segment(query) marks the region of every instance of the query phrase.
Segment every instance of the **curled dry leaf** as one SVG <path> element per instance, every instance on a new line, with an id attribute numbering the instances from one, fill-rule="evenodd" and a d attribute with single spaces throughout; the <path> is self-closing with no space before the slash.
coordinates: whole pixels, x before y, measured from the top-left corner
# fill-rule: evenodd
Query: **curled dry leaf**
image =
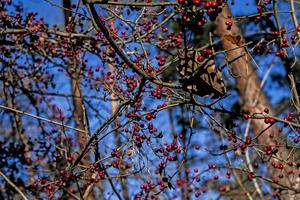
<path id="1" fill-rule="evenodd" d="M 222 74 L 221 70 L 215 66 L 214 58 L 210 57 L 202 62 L 200 63 L 196 61 L 197 56 L 201 53 L 195 50 L 194 52 L 188 55 L 187 58 L 180 59 L 180 65 L 176 68 L 181 78 L 180 81 L 185 89 L 190 92 L 198 95 L 203 97 L 213 94 L 212 98 L 218 98 L 224 96 L 226 92 L 226 88 L 222 79 Z"/>

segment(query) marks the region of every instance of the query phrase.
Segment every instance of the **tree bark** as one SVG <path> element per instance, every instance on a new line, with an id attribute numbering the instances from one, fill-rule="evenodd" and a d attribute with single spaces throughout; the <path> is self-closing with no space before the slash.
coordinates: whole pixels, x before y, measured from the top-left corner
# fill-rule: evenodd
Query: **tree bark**
<path id="1" fill-rule="evenodd" d="M 247 50 L 242 45 L 246 43 L 238 27 L 234 22 L 230 30 L 226 24 L 226 21 L 230 20 L 232 15 L 230 9 L 226 3 L 221 13 L 217 17 L 215 23 L 216 26 L 215 33 L 220 36 L 222 45 L 225 51 L 226 58 L 229 63 L 229 67 L 236 79 L 236 88 L 239 93 L 242 105 L 242 109 L 246 112 L 253 114 L 254 113 L 262 113 L 266 107 L 269 109 L 269 115 L 275 115 L 271 108 L 271 105 L 267 97 L 261 87 L 261 81 L 257 75 L 253 65 L 251 63 L 251 58 Z M 270 145 L 274 148 L 279 149 L 275 156 L 271 160 L 267 161 L 268 169 L 268 173 L 273 181 L 275 180 L 284 186 L 282 188 L 286 189 L 285 186 L 295 188 L 295 177 L 292 175 L 288 175 L 287 171 L 289 170 L 286 163 L 292 159 L 289 150 L 285 147 L 286 141 L 280 138 L 280 132 L 277 126 L 275 125 L 268 129 L 269 124 L 267 124 L 261 119 L 251 119 L 251 125 L 255 135 L 258 136 L 258 142 L 264 146 Z M 291 199 L 296 196 L 292 194 L 292 190 L 288 190 L 282 193 L 282 199 Z M 274 161 L 283 163 L 285 166 L 284 171 L 275 168 L 270 164 Z M 282 173 L 285 177 L 280 180 L 277 176 Z M 281 186 L 277 184 L 272 184 L 273 188 L 280 188 Z M 267 129 L 265 132 L 259 135 L 263 129 Z M 278 146 L 283 145 L 283 148 Z M 279 162 L 278 157 L 281 161 Z"/>
<path id="2" fill-rule="evenodd" d="M 80 128 L 79 129 L 88 131 L 87 123 L 85 114 L 86 112 L 81 92 L 80 85 L 80 81 L 79 72 L 77 68 L 78 63 L 77 62 L 75 58 L 69 62 L 73 66 L 69 66 L 75 71 L 71 74 L 71 79 L 72 95 L 74 96 L 73 101 L 73 113 L 75 120 L 76 124 L 76 128 Z M 71 0 L 63 0 L 65 26 L 68 26 L 69 24 L 72 20 L 72 9 Z M 87 135 L 86 135 L 82 133 L 77 133 L 77 141 L 81 150 L 85 147 L 87 140 Z"/>
<path id="3" fill-rule="evenodd" d="M 70 59 L 70 68 L 72 69 L 71 74 L 71 87 L 73 99 L 73 115 L 76 123 L 75 127 L 79 129 L 84 130 L 89 133 L 88 120 L 86 110 L 80 86 L 80 72 L 78 69 L 79 62 L 75 57 Z M 73 26 L 72 24 L 74 19 L 72 17 L 72 4 L 71 0 L 63 0 L 62 5 L 63 3 L 64 11 L 64 19 L 65 27 L 69 26 Z M 84 133 L 78 132 L 77 133 L 77 141 L 79 148 L 80 149 L 84 149 L 86 147 L 88 135 Z M 84 200 L 91 200 L 95 199 L 93 192 L 92 194 L 93 184 L 86 186 L 86 188 L 83 196 Z M 91 164 L 87 161 L 89 161 L 89 157 L 88 156 L 86 159 L 81 162 L 88 164 L 87 165 Z M 92 174 L 91 177 L 95 179 L 96 178 L 96 174 Z M 72 32 L 76 28 L 74 27 L 70 27 Z"/>

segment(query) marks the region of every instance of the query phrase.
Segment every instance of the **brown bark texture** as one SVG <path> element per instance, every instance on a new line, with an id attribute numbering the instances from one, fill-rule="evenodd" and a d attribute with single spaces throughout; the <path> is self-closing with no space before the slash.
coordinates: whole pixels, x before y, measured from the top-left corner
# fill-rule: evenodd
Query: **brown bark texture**
<path id="1" fill-rule="evenodd" d="M 71 80 L 71 86 L 73 98 L 73 114 L 75 121 L 76 125 L 75 127 L 81 130 L 86 130 L 84 131 L 88 132 L 88 127 L 86 115 L 86 111 L 82 94 L 80 86 L 80 72 L 78 69 L 78 62 L 76 58 L 72 59 L 74 60 L 70 60 L 70 68 L 72 69 Z M 75 27 L 72 27 L 73 20 L 72 11 L 72 4 L 71 0 L 63 0 L 62 5 L 63 3 L 64 11 L 64 19 L 65 27 L 70 26 L 72 31 Z M 77 132 L 77 141 L 79 148 L 80 149 L 84 149 L 87 143 L 87 133 Z M 87 185 L 85 189 L 84 187 L 83 199 L 86 200 L 91 200 L 95 199 L 94 195 L 92 194 L 93 184 L 90 185 Z M 82 162 L 88 164 L 89 157 L 88 157 Z M 90 175 L 94 178 L 96 178 L 95 174 Z"/>
<path id="2" fill-rule="evenodd" d="M 243 46 L 246 42 L 238 26 L 234 23 L 230 30 L 226 25 L 226 21 L 232 16 L 229 6 L 225 5 L 222 11 L 216 19 L 215 23 L 216 25 L 215 34 L 220 36 L 222 45 L 224 49 L 227 61 L 230 69 L 236 80 L 236 88 L 239 93 L 243 111 L 251 114 L 258 113 L 262 113 L 265 108 L 268 108 L 270 112 L 269 114 L 274 116 L 274 112 L 272 111 L 272 107 L 267 97 L 261 87 L 261 81 L 257 75 L 247 48 Z M 263 150 L 266 146 L 271 145 L 274 150 L 278 148 L 278 152 L 272 156 L 271 160 L 267 160 L 271 157 L 265 157 L 265 160 L 268 164 L 268 173 L 271 181 L 279 181 L 279 184 L 272 184 L 273 189 L 278 188 L 285 190 L 283 193 L 282 199 L 291 199 L 296 198 L 297 195 L 293 195 L 294 191 L 299 189 L 296 188 L 297 182 L 297 175 L 288 175 L 287 171 L 290 170 L 287 163 L 293 159 L 293 157 L 290 153 L 291 149 L 286 148 L 284 139 L 275 123 L 271 128 L 267 129 L 270 124 L 266 124 L 263 119 L 253 119 L 251 122 L 252 129 L 255 135 L 258 136 L 258 142 L 264 147 L 260 148 Z M 275 168 L 270 164 L 273 162 L 283 162 L 286 168 L 282 171 Z M 280 179 L 277 177 L 280 173 L 284 174 L 284 178 Z M 266 129 L 266 130 L 261 135 L 261 132 Z"/>
<path id="3" fill-rule="evenodd" d="M 70 66 L 73 70 L 73 72 L 71 75 L 71 79 L 72 95 L 74 96 L 73 101 L 73 113 L 75 120 L 76 124 L 76 128 L 87 131 L 87 126 L 85 118 L 85 109 L 83 100 L 80 87 L 80 83 L 79 72 L 77 68 L 77 63 L 76 59 L 70 61 Z M 65 26 L 69 26 L 72 21 L 72 7 L 71 0 L 63 0 L 64 12 L 64 16 Z M 77 141 L 79 145 L 80 149 L 82 149 L 85 147 L 87 140 L 87 135 L 83 133 L 78 132 Z"/>

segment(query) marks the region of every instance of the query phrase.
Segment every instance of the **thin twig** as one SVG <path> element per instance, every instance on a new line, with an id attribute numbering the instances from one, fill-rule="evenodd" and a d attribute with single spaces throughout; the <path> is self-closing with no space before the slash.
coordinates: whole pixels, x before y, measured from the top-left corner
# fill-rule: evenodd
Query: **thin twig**
<path id="1" fill-rule="evenodd" d="M 87 4 L 88 9 L 92 17 L 92 21 L 94 26 L 97 31 L 101 31 L 105 38 L 106 38 L 110 45 L 114 50 L 132 70 L 142 77 L 156 84 L 172 88 L 181 88 L 181 86 L 180 85 L 164 82 L 155 78 L 150 76 L 141 69 L 137 67 L 133 61 L 131 61 L 119 47 L 116 42 L 111 36 L 111 35 L 108 30 L 104 24 L 100 19 L 93 5 L 85 1 Z"/>
<path id="2" fill-rule="evenodd" d="M 281 58 L 285 66 L 287 73 L 287 75 L 290 81 L 292 94 L 292 102 L 293 102 L 295 107 L 297 110 L 297 112 L 300 112 L 300 101 L 298 92 L 296 86 L 296 82 L 294 76 L 292 72 L 292 67 L 291 69 L 290 63 L 288 59 L 286 50 L 282 50 L 284 51 L 284 54 Z M 278 30 L 280 31 L 281 27 L 279 15 L 278 10 L 278 0 L 274 0 L 273 5 L 275 19 Z M 294 7 L 293 0 L 291 0 L 290 3 L 291 8 L 292 12 L 291 12 L 293 20 L 294 26 L 296 26 L 295 28 L 297 29 L 297 19 L 295 15 L 295 11 Z M 280 44 L 282 43 L 282 36 L 283 35 L 279 34 Z M 299 34 L 296 30 L 297 34 L 297 39 L 299 39 Z"/>
<path id="3" fill-rule="evenodd" d="M 248 169 L 249 167 L 250 172 L 254 172 L 254 171 L 253 167 L 251 163 L 251 159 L 249 153 L 249 148 L 247 148 L 245 154 L 246 162 Z M 261 199 L 264 199 L 263 194 L 260 188 L 260 185 L 258 183 L 256 179 L 253 179 L 254 186 Z M 246 128 L 245 133 L 245 139 L 249 134 L 251 120 L 249 120 L 248 119 Z"/>
<path id="4" fill-rule="evenodd" d="M 84 130 L 80 130 L 82 129 L 75 128 L 71 126 L 66 125 L 62 123 L 51 120 L 38 116 L 22 111 L 12 108 L 2 105 L 0 105 L 0 109 L 2 109 L 7 110 L 12 112 L 17 113 L 24 115 L 29 116 L 36 119 L 44 121 L 60 126 L 73 130 L 84 133 L 88 133 Z"/>
<path id="5" fill-rule="evenodd" d="M 173 2 L 161 2 L 153 3 L 135 2 L 127 2 L 121 1 L 117 2 L 113 1 L 109 1 L 104 3 L 104 1 L 102 0 L 88 0 L 88 3 L 101 4 L 107 5 L 124 6 L 144 7 L 148 7 L 163 6 L 172 6 L 177 5 L 179 4 L 175 1 Z"/>
<path id="6" fill-rule="evenodd" d="M 0 176 L 2 176 L 12 188 L 16 190 L 16 192 L 18 192 L 24 200 L 29 200 L 25 195 L 12 181 L 4 174 L 0 171 Z"/>
<path id="7" fill-rule="evenodd" d="M 290 3 L 291 13 L 293 21 L 297 36 L 297 40 L 299 40 L 300 38 L 300 34 L 297 30 L 298 26 L 298 23 L 295 10 L 294 4 L 294 0 L 290 0 Z"/>

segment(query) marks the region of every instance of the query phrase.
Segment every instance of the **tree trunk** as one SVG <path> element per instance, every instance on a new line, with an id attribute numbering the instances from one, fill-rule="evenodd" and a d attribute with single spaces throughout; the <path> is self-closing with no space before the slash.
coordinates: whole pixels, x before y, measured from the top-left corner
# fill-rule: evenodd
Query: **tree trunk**
<path id="1" fill-rule="evenodd" d="M 31 157 L 32 157 L 30 149 L 28 136 L 26 134 L 23 127 L 21 116 L 17 113 L 12 113 L 11 124 L 13 132 L 18 134 L 20 144 L 23 145 L 24 149 L 24 155 L 26 162 L 27 168 L 28 184 L 26 185 L 31 185 L 35 183 L 34 172 L 34 170 L 32 166 L 32 162 Z M 3 91 L 5 96 L 5 104 L 9 107 L 14 109 L 18 109 L 16 104 L 14 101 L 14 96 L 16 96 L 15 92 L 14 90 L 11 94 L 5 87 Z"/>
<path id="2" fill-rule="evenodd" d="M 229 66 L 236 79 L 236 88 L 240 95 L 243 111 L 250 113 L 262 113 L 266 107 L 269 109 L 269 115 L 273 115 L 274 113 L 271 108 L 270 102 L 264 93 L 261 87 L 261 82 L 257 75 L 253 66 L 251 63 L 251 58 L 246 48 L 241 45 L 246 43 L 237 25 L 234 22 L 232 26 L 229 30 L 225 22 L 230 19 L 232 15 L 227 4 L 226 4 L 221 12 L 215 20 L 216 27 L 215 31 L 218 36 L 220 36 L 222 45 L 226 53 L 226 58 L 229 63 Z M 287 142 L 280 138 L 280 130 L 274 125 L 258 137 L 259 144 L 264 146 L 271 145 L 273 149 L 277 148 L 278 150 L 277 154 L 272 159 L 267 161 L 268 168 L 268 172 L 271 177 L 272 181 L 276 180 L 281 184 L 288 187 L 292 187 L 295 182 L 293 175 L 288 175 L 287 171 L 289 170 L 286 163 L 292 158 L 288 149 L 284 146 Z M 251 123 L 254 134 L 257 136 L 265 129 L 270 126 L 261 119 L 252 119 Z M 274 161 L 283 163 L 285 167 L 284 171 L 275 168 L 270 164 Z M 282 199 L 291 199 L 296 196 L 291 194 L 291 189 L 286 192 L 282 192 Z M 286 188 L 276 184 L 272 184 L 273 188 Z M 279 174 L 283 174 L 284 178 L 280 179 L 278 178 Z M 283 145 L 283 147 L 278 147 L 279 145 Z M 278 157 L 282 161 L 277 160 Z"/>
<path id="3" fill-rule="evenodd" d="M 69 63 L 71 70 L 71 85 L 73 100 L 73 115 L 76 123 L 75 127 L 82 130 L 89 132 L 88 121 L 86 110 L 84 103 L 80 86 L 80 72 L 78 69 L 79 62 L 76 58 L 76 55 L 74 55 L 74 58 L 71 58 Z M 74 31 L 75 27 L 72 25 L 74 18 L 72 18 L 72 4 L 71 0 L 63 0 L 64 13 L 64 17 L 65 27 L 70 26 L 67 31 Z M 87 139 L 88 135 L 81 132 L 77 132 L 77 142 L 80 149 L 84 149 L 87 143 Z M 85 191 L 83 196 L 84 200 L 91 200 L 95 199 L 94 195 L 92 194 L 93 184 L 86 186 Z M 89 156 L 81 162 L 88 164 L 89 166 Z M 91 177 L 96 178 L 96 174 L 92 174 Z"/>
<path id="4" fill-rule="evenodd" d="M 86 112 L 81 92 L 80 85 L 80 80 L 78 68 L 78 64 L 75 58 L 69 62 L 71 66 L 69 66 L 73 69 L 73 73 L 71 75 L 71 79 L 72 95 L 74 96 L 73 101 L 73 113 L 75 120 L 76 124 L 76 128 L 78 128 L 82 130 L 88 130 L 86 119 L 86 115 L 85 114 Z M 69 26 L 73 19 L 72 18 L 72 9 L 71 0 L 63 0 L 64 12 L 65 26 Z M 87 140 L 87 135 L 86 135 L 82 133 L 77 133 L 77 141 L 81 150 L 85 147 Z M 75 28 L 71 28 L 72 31 Z"/>

